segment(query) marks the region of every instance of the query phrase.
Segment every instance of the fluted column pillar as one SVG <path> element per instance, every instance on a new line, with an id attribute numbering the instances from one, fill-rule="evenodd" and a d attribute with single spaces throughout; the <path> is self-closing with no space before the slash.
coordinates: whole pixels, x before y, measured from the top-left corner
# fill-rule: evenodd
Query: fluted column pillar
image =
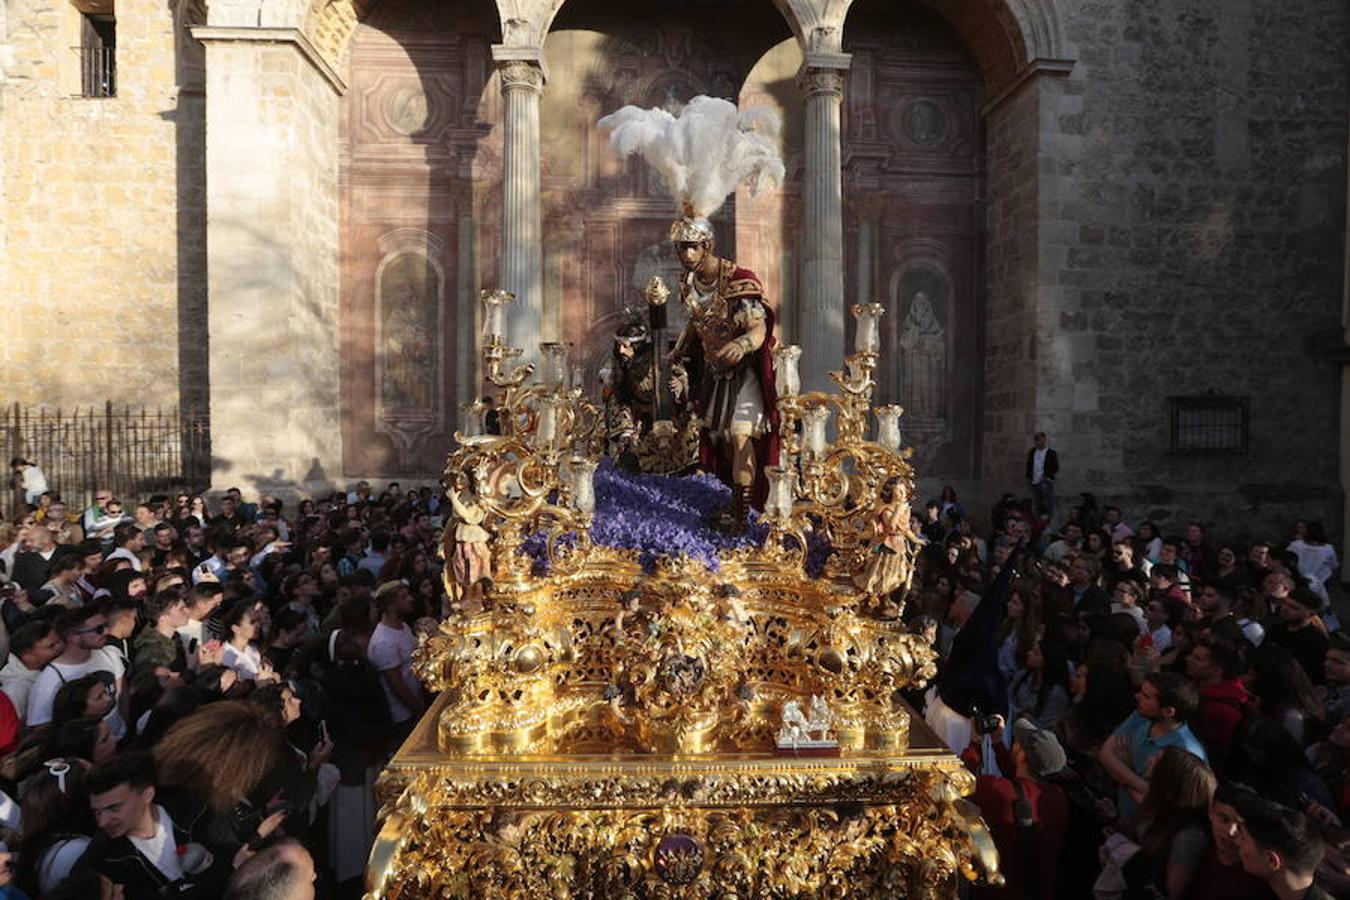
<path id="1" fill-rule="evenodd" d="M 812 53 L 807 56 L 798 80 L 805 99 L 805 169 L 802 190 L 803 200 L 801 278 L 799 297 L 798 333 L 808 345 L 800 363 L 803 390 L 828 389 L 827 371 L 841 367 L 845 344 L 845 311 L 842 234 L 841 106 L 844 77 L 851 57 L 840 53 Z"/>
<path id="2" fill-rule="evenodd" d="M 503 224 L 499 275 L 500 287 L 518 295 L 506 324 L 509 343 L 524 350 L 524 360 L 536 360 L 541 333 L 543 294 L 543 269 L 540 158 L 539 100 L 545 78 L 539 48 L 509 48 L 498 45 L 493 47 L 493 56 L 498 68 L 504 102 Z"/>

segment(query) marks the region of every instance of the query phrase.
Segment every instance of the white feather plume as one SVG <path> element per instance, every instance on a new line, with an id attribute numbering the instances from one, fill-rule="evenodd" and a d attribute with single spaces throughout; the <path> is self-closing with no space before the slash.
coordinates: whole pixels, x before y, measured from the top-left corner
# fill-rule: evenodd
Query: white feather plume
<path id="1" fill-rule="evenodd" d="M 626 106 L 599 121 L 600 127 L 610 129 L 612 146 L 622 155 L 639 154 L 658 172 L 678 203 L 691 205 L 695 216 L 711 217 L 737 185 L 745 182 L 753 194 L 782 183 L 785 172 L 777 144 L 781 123 L 776 111 L 762 107 L 741 112 L 728 100 L 699 95 L 691 100 L 677 118 L 664 110 Z"/>

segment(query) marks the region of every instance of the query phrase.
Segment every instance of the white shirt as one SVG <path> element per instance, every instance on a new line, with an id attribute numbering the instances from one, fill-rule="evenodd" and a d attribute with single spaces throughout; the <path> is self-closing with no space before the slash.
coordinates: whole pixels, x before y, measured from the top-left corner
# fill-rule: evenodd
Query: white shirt
<path id="1" fill-rule="evenodd" d="M 279 552 L 277 546 L 277 542 L 273 541 L 264 546 L 260 551 L 252 556 L 249 563 L 251 568 L 256 568 L 260 566 L 265 557 L 272 553 Z"/>
<path id="2" fill-rule="evenodd" d="M 77 862 L 92 842 L 90 838 L 82 836 L 61 839 L 51 845 L 43 854 L 38 865 L 37 875 L 39 891 L 44 896 L 53 891 L 68 877 Z"/>
<path id="3" fill-rule="evenodd" d="M 392 669 L 398 669 L 400 678 L 416 693 L 421 689 L 412 671 L 411 658 L 417 642 L 412 630 L 405 625 L 399 630 L 388 627 L 382 622 L 376 626 L 368 644 L 367 655 L 372 665 L 382 674 Z M 413 714 L 394 694 L 383 677 L 381 683 L 389 704 L 392 720 L 396 723 L 406 721 Z"/>
<path id="4" fill-rule="evenodd" d="M 120 740 L 126 733 L 126 725 L 120 714 L 118 706 L 118 689 L 125 671 L 125 662 L 111 648 L 105 647 L 93 651 L 89 659 L 84 664 L 49 663 L 39 674 L 29 695 L 26 723 L 31 727 L 50 723 L 52 719 L 53 705 L 56 694 L 65 683 L 95 672 L 105 672 L 111 675 L 112 684 L 108 688 L 114 702 L 105 718 L 114 737 Z"/>
<path id="5" fill-rule="evenodd" d="M 195 654 L 204 641 L 203 635 L 204 629 L 204 621 L 190 619 L 186 624 L 176 629 L 176 633 L 183 645 L 190 666 L 196 669 L 196 661 Z"/>
<path id="6" fill-rule="evenodd" d="M 1300 539 L 1296 539 L 1288 545 L 1287 549 L 1297 555 L 1299 573 L 1309 581 L 1309 589 L 1321 599 L 1323 607 L 1329 603 L 1326 583 L 1340 564 L 1335 549 L 1329 544 L 1310 544 Z"/>
<path id="7" fill-rule="evenodd" d="M 129 561 L 134 571 L 138 572 L 142 572 L 142 564 L 139 558 L 136 554 L 125 547 L 120 547 L 116 549 L 105 558 L 105 562 L 116 559 L 125 559 Z"/>
<path id="8" fill-rule="evenodd" d="M 0 791 L 0 826 L 14 831 L 21 830 L 21 806 L 5 792 Z"/>
<path id="9" fill-rule="evenodd" d="M 1166 625 L 1162 625 L 1157 629 L 1150 632 L 1154 647 L 1159 654 L 1165 653 L 1173 645 L 1173 638 L 1171 628 Z"/>
<path id="10" fill-rule="evenodd" d="M 179 861 L 172 819 L 162 807 L 157 804 L 152 808 L 156 819 L 156 832 L 152 837 L 144 839 L 128 835 L 129 840 L 143 856 L 147 859 L 171 882 L 181 880 L 185 874 Z"/>
<path id="11" fill-rule="evenodd" d="M 10 699 L 20 720 L 24 720 L 27 712 L 29 695 L 41 671 L 29 669 L 17 656 L 10 654 L 7 663 L 0 671 L 0 688 Z"/>
<path id="12" fill-rule="evenodd" d="M 241 651 L 230 644 L 226 644 L 223 649 L 222 658 L 222 665 L 233 669 L 239 678 L 247 680 L 256 680 L 260 672 L 262 662 L 260 653 L 257 648 L 250 644 Z"/>
<path id="13" fill-rule="evenodd" d="M 0 572 L 0 583 L 5 583 L 9 581 L 14 565 L 14 560 L 19 548 L 19 542 L 16 540 L 7 547 L 0 551 L 0 561 L 3 565 L 3 572 Z"/>
<path id="14" fill-rule="evenodd" d="M 1053 542 L 1046 549 L 1043 555 L 1049 561 L 1056 564 L 1060 563 L 1071 550 L 1076 550 L 1077 548 L 1062 539 Z"/>
<path id="15" fill-rule="evenodd" d="M 48 482 L 42 470 L 37 465 L 30 465 L 24 468 L 22 475 L 22 486 L 25 493 L 25 502 L 30 505 L 35 505 L 42 494 L 48 491 Z"/>
<path id="16" fill-rule="evenodd" d="M 380 571 L 387 561 L 387 555 L 369 551 L 357 566 L 358 570 L 365 570 L 369 571 L 378 579 Z"/>
<path id="17" fill-rule="evenodd" d="M 1033 453 L 1032 484 L 1038 484 L 1045 478 L 1045 462 L 1048 448 L 1035 449 Z"/>
<path id="18" fill-rule="evenodd" d="M 1136 606 L 1124 606 L 1113 601 L 1110 608 L 1113 614 L 1124 613 L 1131 615 L 1136 621 L 1139 627 L 1141 635 L 1149 631 L 1143 610 Z"/>

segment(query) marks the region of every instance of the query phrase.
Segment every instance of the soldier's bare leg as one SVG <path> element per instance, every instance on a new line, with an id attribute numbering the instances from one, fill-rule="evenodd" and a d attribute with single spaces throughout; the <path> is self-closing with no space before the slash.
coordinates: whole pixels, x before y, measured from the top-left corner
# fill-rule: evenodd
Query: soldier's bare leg
<path id="1" fill-rule="evenodd" d="M 754 467 L 753 446 L 750 435 L 732 435 L 733 467 L 733 482 L 738 486 L 752 486 L 754 482 L 755 471 Z"/>

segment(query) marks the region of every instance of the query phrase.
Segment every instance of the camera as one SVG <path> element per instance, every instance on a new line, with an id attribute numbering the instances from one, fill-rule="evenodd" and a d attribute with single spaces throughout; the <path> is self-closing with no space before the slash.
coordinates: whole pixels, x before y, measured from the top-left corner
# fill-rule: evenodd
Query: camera
<path id="1" fill-rule="evenodd" d="M 985 714 L 978 708 L 973 708 L 971 718 L 974 729 L 977 735 L 981 736 L 990 735 L 997 731 L 1001 723 L 1001 717 L 997 714 Z"/>

